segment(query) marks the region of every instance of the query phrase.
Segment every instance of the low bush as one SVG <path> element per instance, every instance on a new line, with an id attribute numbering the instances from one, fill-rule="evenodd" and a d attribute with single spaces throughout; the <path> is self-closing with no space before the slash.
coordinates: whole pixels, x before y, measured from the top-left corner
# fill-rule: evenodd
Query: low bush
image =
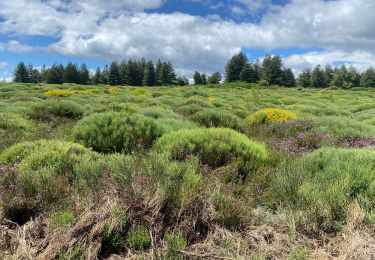
<path id="1" fill-rule="evenodd" d="M 170 110 L 158 107 L 147 107 L 149 108 L 144 108 L 139 111 L 138 113 L 142 115 L 156 119 L 163 118 L 180 118 L 181 116 Z"/>
<path id="2" fill-rule="evenodd" d="M 186 105 L 180 106 L 174 109 L 175 112 L 181 115 L 185 116 L 189 116 L 193 115 L 198 112 L 204 110 L 205 108 L 197 104 L 188 104 L 190 105 Z"/>
<path id="3" fill-rule="evenodd" d="M 72 101 L 68 101 L 64 100 L 53 104 L 52 107 L 51 112 L 56 115 L 61 117 L 74 118 L 78 118 L 82 116 L 84 112 L 83 109 L 83 107 L 77 103 Z"/>
<path id="4" fill-rule="evenodd" d="M 167 245 L 167 251 L 166 258 L 169 259 L 183 259 L 183 255 L 179 252 L 187 247 L 187 243 L 186 238 L 183 233 L 179 231 L 174 231 L 176 232 L 167 232 L 165 236 L 165 240 Z"/>
<path id="5" fill-rule="evenodd" d="M 80 145 L 61 141 L 50 141 L 43 140 L 34 142 L 25 142 L 17 144 L 7 149 L 0 154 L 0 164 L 5 165 L 13 165 L 14 169 L 1 176 L 2 189 L 6 195 L 1 197 L 1 203 L 7 211 L 11 212 L 26 208 L 36 211 L 43 207 L 47 207 L 59 201 L 63 201 L 69 197 L 69 192 L 73 183 L 80 182 L 74 171 L 75 165 L 90 158 L 93 160 L 99 156 L 95 153 L 87 149 Z M 86 176 L 90 181 L 92 176 Z M 16 190 L 17 196 L 12 195 Z M 98 190 L 97 186 L 94 190 Z"/>
<path id="6" fill-rule="evenodd" d="M 345 223 L 347 216 L 347 210 L 349 205 L 354 202 L 358 203 L 363 211 L 369 214 L 375 209 L 375 204 L 373 198 L 375 195 L 375 173 L 373 165 L 375 164 L 375 151 L 370 150 L 323 148 L 305 156 L 290 165 L 284 165 L 278 174 L 272 179 L 271 188 L 276 200 L 281 204 L 303 212 L 307 222 L 303 225 L 309 227 L 313 231 L 334 231 L 338 229 Z"/>
<path id="7" fill-rule="evenodd" d="M 190 118 L 194 121 L 203 126 L 208 127 L 219 127 L 230 128 L 235 130 L 239 130 L 241 127 L 241 122 L 240 118 L 230 113 L 221 111 L 211 110 L 212 109 L 208 110 L 204 110 L 196 113 Z"/>
<path id="8" fill-rule="evenodd" d="M 250 126 L 265 124 L 271 122 L 294 120 L 298 119 L 297 118 L 297 115 L 293 112 L 287 110 L 279 109 L 264 109 L 256 112 L 248 116 L 244 121 L 245 127 L 252 127 Z"/>
<path id="9" fill-rule="evenodd" d="M 156 139 L 162 135 L 162 130 L 158 126 L 154 119 L 136 115 L 130 116 L 124 113 L 107 112 L 107 113 L 92 114 L 79 122 L 74 130 L 74 134 L 75 140 L 84 142 L 83 143 L 88 147 L 100 152 L 119 152 L 123 151 L 129 153 L 137 150 L 141 148 L 147 148 L 151 147 Z"/>
<path id="10" fill-rule="evenodd" d="M 74 213 L 69 210 L 64 210 L 64 211 L 56 213 L 53 214 L 50 218 L 50 223 L 54 226 L 56 227 L 63 226 L 71 224 L 75 220 L 75 216 Z"/>
<path id="11" fill-rule="evenodd" d="M 134 250 L 141 251 L 146 249 L 150 246 L 151 242 L 151 238 L 148 230 L 145 228 L 141 226 L 136 226 L 132 228 L 131 229 L 128 234 L 128 242 L 131 248 L 136 249 Z"/>
<path id="12" fill-rule="evenodd" d="M 156 120 L 156 122 L 162 130 L 163 133 L 167 133 L 176 131 L 184 129 L 190 129 L 197 128 L 197 125 L 190 121 L 185 119 L 167 118 L 160 118 Z"/>
<path id="13" fill-rule="evenodd" d="M 169 154 L 171 159 L 178 160 L 183 160 L 192 156 L 198 156 L 202 164 L 203 163 L 213 167 L 217 167 L 225 165 L 229 163 L 234 159 L 239 159 L 246 163 L 249 163 L 256 167 L 260 162 L 265 162 L 268 158 L 268 152 L 264 145 L 253 141 L 244 135 L 230 129 L 222 128 L 209 128 L 203 129 L 183 130 L 167 134 L 160 138 L 156 144 L 156 148 Z"/>

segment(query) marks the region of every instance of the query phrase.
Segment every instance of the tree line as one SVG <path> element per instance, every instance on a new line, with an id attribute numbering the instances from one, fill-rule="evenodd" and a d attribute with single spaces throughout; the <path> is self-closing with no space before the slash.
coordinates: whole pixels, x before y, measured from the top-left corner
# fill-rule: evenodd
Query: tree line
<path id="1" fill-rule="evenodd" d="M 152 60 L 146 61 L 145 59 L 135 60 L 130 60 L 119 62 L 115 61 L 103 68 L 98 68 L 94 73 L 90 73 L 87 67 L 84 63 L 80 66 L 69 62 L 65 67 L 61 64 L 55 64 L 49 68 L 43 66 L 40 70 L 36 69 L 31 65 L 26 66 L 23 62 L 19 63 L 16 68 L 14 74 L 14 81 L 26 83 L 39 83 L 43 82 L 51 84 L 73 83 L 80 84 L 100 84 L 119 85 L 142 86 L 165 86 L 178 85 L 182 86 L 189 85 L 189 80 L 185 77 L 177 77 L 171 62 L 163 62 L 159 60 L 154 64 Z M 280 56 L 276 56 L 266 55 L 262 61 L 249 61 L 245 54 L 240 52 L 229 59 L 225 67 L 225 82 L 229 82 L 241 81 L 251 83 L 257 83 L 262 86 L 275 85 L 290 87 L 301 86 L 299 87 L 326 88 L 331 87 L 346 88 L 362 86 L 371 87 L 375 87 L 375 69 L 371 66 L 362 73 L 352 66 L 348 67 L 344 65 L 337 67 L 316 65 L 313 69 L 307 68 L 300 73 L 297 79 L 291 69 L 285 66 Z M 193 76 L 194 84 L 198 85 L 217 84 L 222 83 L 222 75 L 219 71 L 209 75 L 195 71 Z"/>
<path id="2" fill-rule="evenodd" d="M 103 68 L 97 68 L 95 73 L 90 73 L 87 67 L 84 63 L 80 66 L 70 62 L 65 67 L 61 64 L 55 64 L 49 68 L 43 66 L 41 70 L 36 69 L 31 65 L 26 66 L 24 62 L 20 62 L 16 67 L 13 80 L 16 82 L 27 83 L 43 83 L 54 84 L 73 83 L 86 85 L 91 84 L 129 85 L 132 86 L 151 86 L 188 85 L 190 81 L 185 77 L 177 77 L 171 62 L 162 62 L 158 59 L 156 65 L 151 61 L 142 60 L 131 60 L 119 62 L 114 61 L 109 66 L 107 65 Z"/>

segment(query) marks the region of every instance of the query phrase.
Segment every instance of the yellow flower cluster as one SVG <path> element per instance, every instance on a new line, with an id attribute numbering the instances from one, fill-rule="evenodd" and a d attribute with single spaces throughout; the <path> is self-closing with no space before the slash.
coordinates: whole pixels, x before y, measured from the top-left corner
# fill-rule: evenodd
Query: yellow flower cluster
<path id="1" fill-rule="evenodd" d="M 51 89 L 53 90 L 49 90 L 44 93 L 44 96 L 49 97 L 67 97 L 76 94 L 85 94 L 96 93 L 100 93 L 100 91 L 96 89 L 78 90 L 67 90 L 55 89 Z"/>
<path id="2" fill-rule="evenodd" d="M 217 99 L 213 97 L 209 97 L 206 99 L 210 102 L 213 102 L 217 100 Z"/>
<path id="3" fill-rule="evenodd" d="M 135 89 L 130 92 L 133 94 L 139 96 L 151 96 L 151 94 L 148 90 L 142 89 Z"/>
<path id="4" fill-rule="evenodd" d="M 245 120 L 245 124 L 249 126 L 252 125 L 263 124 L 271 122 L 280 122 L 292 120 L 296 120 L 297 119 L 297 115 L 295 113 L 288 110 L 272 108 L 268 109 L 266 109 L 260 110 L 248 116 Z"/>
<path id="5" fill-rule="evenodd" d="M 116 87 L 111 87 L 108 89 L 109 93 L 113 94 L 118 92 L 119 90 L 120 92 L 120 88 Z"/>

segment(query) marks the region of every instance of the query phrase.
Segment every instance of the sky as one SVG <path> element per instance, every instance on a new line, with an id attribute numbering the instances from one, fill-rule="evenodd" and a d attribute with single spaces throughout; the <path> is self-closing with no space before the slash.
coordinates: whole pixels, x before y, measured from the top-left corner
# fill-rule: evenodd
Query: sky
<path id="1" fill-rule="evenodd" d="M 44 64 L 50 66 L 55 63 L 65 64 L 69 61 L 80 64 L 84 62 L 93 70 L 115 60 L 138 58 L 170 60 L 179 75 L 190 77 L 195 70 L 208 73 L 219 71 L 223 72 L 226 62 L 233 54 L 243 51 L 251 61 L 261 58 L 266 54 L 279 55 L 284 59 L 284 63 L 298 74 L 303 68 L 327 64 L 337 65 L 350 64 L 361 70 L 375 64 L 375 0 L 369 0 L 198 0 L 14 0 L 9 1 L 0 1 L 0 81 L 11 79 L 14 68 L 20 61 L 40 67 Z"/>

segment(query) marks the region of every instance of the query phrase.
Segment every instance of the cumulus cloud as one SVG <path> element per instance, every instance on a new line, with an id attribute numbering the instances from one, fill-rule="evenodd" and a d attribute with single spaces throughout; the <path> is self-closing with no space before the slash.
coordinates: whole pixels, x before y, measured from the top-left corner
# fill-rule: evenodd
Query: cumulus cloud
<path id="1" fill-rule="evenodd" d="M 208 72 L 222 69 L 227 59 L 242 48 L 264 48 L 268 49 L 298 47 L 320 47 L 327 50 L 322 52 L 315 52 L 287 57 L 286 62 L 297 71 L 303 66 L 334 61 L 338 59 L 353 62 L 357 66 L 370 63 L 374 55 L 375 33 L 373 26 L 375 22 L 375 0 L 340 0 L 334 1 L 312 0 L 294 0 L 283 6 L 273 6 L 270 1 L 246 0 L 234 0 L 250 10 L 258 10 L 272 5 L 271 11 L 266 13 L 259 23 L 237 23 L 233 21 L 207 17 L 201 17 L 180 13 L 170 13 L 170 14 L 143 12 L 147 9 L 156 8 L 163 4 L 163 0 L 146 0 L 142 1 L 128 0 L 73 0 L 69 1 L 55 0 L 13 0 L 0 2 L 0 15 L 4 20 L 0 25 L 0 33 L 11 33 L 23 35 L 40 35 L 59 36 L 59 41 L 47 47 L 48 51 L 61 54 L 110 60 L 118 58 L 137 58 L 144 57 L 154 59 L 159 58 L 172 60 L 180 70 L 190 71 L 197 69 Z M 8 47 L 0 43 L 0 50 Z"/>
<path id="2" fill-rule="evenodd" d="M 11 40 L 7 42 L 0 42 L 0 51 L 8 51 L 16 53 L 21 53 L 30 51 L 34 49 L 36 49 L 32 46 L 28 46 L 30 45 L 23 44 L 15 40 Z"/>

